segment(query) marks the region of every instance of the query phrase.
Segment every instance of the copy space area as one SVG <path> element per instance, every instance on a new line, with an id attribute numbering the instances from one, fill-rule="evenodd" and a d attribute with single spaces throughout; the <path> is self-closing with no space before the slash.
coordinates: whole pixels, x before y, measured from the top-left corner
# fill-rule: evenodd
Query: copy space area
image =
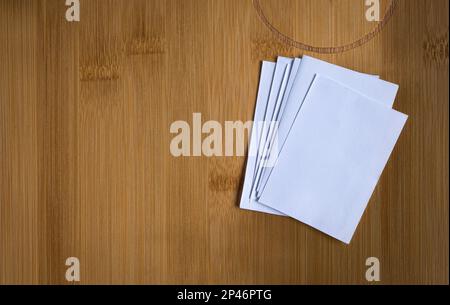
<path id="1" fill-rule="evenodd" d="M 280 42 L 260 20 L 250 0 L 81 0 L 80 22 L 66 22 L 64 0 L 0 0 L 0 284 L 47 283 L 67 284 L 65 260 L 76 256 L 80 263 L 81 284 L 135 283 L 158 284 L 366 284 L 366 258 L 379 258 L 382 284 L 448 283 L 449 232 L 448 214 L 449 121 L 448 0 L 400 0 L 392 19 L 374 39 L 359 47 L 343 53 L 330 55 L 305 52 Z M 399 85 L 394 108 L 410 117 L 382 174 L 349 246 L 293 219 L 238 209 L 247 157 L 173 157 L 170 152 L 170 125 L 177 120 L 191 121 L 194 113 L 201 113 L 202 121 L 247 121 L 253 119 L 262 61 L 275 61 L 278 56 L 298 57 L 311 56 L 351 69 L 374 75 Z M 340 45 L 356 40 L 376 25 L 365 20 L 364 0 L 259 0 L 269 21 L 282 33 L 298 41 L 318 46 Z M 381 13 L 386 9 L 386 1 L 382 0 Z"/>

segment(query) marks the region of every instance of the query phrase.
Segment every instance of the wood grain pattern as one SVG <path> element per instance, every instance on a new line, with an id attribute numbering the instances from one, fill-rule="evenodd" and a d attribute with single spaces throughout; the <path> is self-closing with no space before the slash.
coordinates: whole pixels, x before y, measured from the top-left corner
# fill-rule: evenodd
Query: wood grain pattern
<path id="1" fill-rule="evenodd" d="M 337 55 L 319 55 L 323 59 L 401 84 L 395 108 L 411 116 L 384 172 L 351 244 L 347 246 L 293 220 L 243 211 L 238 208 L 245 158 L 175 158 L 170 155 L 170 124 L 177 120 L 191 121 L 193 112 L 201 112 L 203 121 L 249 120 L 253 115 L 261 59 L 274 59 L 278 55 L 301 56 L 303 52 L 281 44 L 259 20 L 250 0 L 131 0 L 81 0 L 81 22 L 67 23 L 64 17 L 66 8 L 63 0 L 0 0 L 0 224 L 0 283 L 65 284 L 65 258 L 77 256 L 81 263 L 81 283 L 235 283 L 244 284 L 365 283 L 366 258 L 374 255 L 380 259 L 382 284 L 449 283 L 448 158 L 449 95 L 448 84 L 448 0 L 399 0 L 397 11 L 382 33 L 362 47 Z M 281 31 L 296 40 L 319 46 L 346 44 L 374 27 L 364 19 L 364 2 L 357 0 L 260 0 L 267 18 Z"/>

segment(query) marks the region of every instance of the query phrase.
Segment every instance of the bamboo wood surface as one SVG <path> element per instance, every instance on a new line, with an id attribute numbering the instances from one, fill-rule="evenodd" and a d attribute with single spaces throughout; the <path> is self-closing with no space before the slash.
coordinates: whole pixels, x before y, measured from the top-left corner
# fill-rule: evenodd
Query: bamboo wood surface
<path id="1" fill-rule="evenodd" d="M 79 257 L 81 265 L 81 284 L 102 283 L 331 284 L 365 284 L 366 258 L 374 256 L 380 259 L 382 284 L 448 283 L 449 235 L 448 209 L 449 137 L 448 0 L 399 0 L 395 14 L 380 34 L 363 46 L 341 54 L 323 55 L 303 52 L 280 43 L 259 19 L 250 0 L 81 0 L 81 22 L 66 22 L 64 0 L 0 0 L 0 284 L 65 284 L 66 257 Z M 261 60 L 274 60 L 277 55 L 300 56 L 304 54 L 315 56 L 350 68 L 378 75 L 401 86 L 394 108 L 411 116 L 372 197 L 351 244 L 347 246 L 303 224 L 290 219 L 240 210 L 238 206 L 245 162 L 244 157 L 212 158 L 203 157 L 175 158 L 170 153 L 170 124 L 177 120 L 191 121 L 193 112 L 201 112 L 203 122 L 212 119 L 220 122 L 252 119 L 255 103 Z M 307 44 L 324 46 L 349 44 L 375 26 L 365 19 L 364 0 L 260 0 L 261 7 L 269 21 L 282 33 Z"/>

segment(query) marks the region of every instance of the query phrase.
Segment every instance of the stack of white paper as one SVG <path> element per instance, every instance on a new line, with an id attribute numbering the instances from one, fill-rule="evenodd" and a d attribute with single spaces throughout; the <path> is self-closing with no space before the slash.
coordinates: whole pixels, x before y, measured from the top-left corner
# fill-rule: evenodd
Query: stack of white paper
<path id="1" fill-rule="evenodd" d="M 292 217 L 344 242 L 349 243 L 406 121 L 408 117 L 392 109 L 398 86 L 382 80 L 375 76 L 360 73 L 309 57 L 305 56 L 300 60 L 281 57 L 275 63 L 263 62 L 253 128 L 240 207 L 244 209 Z"/>

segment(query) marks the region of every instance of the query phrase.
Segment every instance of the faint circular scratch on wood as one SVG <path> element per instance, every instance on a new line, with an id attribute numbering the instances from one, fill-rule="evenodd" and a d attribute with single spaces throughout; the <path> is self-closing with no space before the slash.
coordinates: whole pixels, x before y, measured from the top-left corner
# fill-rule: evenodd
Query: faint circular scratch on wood
<path id="1" fill-rule="evenodd" d="M 397 0 L 391 0 L 391 1 L 387 10 L 381 21 L 369 32 L 357 40 L 348 44 L 343 45 L 339 46 L 321 47 L 309 45 L 295 40 L 282 33 L 276 28 L 272 25 L 265 15 L 262 9 L 260 4 L 260 0 L 253 0 L 253 5 L 260 19 L 263 23 L 276 37 L 279 40 L 287 45 L 303 50 L 318 53 L 327 54 L 340 53 L 345 52 L 363 45 L 371 40 L 381 32 L 384 27 L 389 21 L 393 15 L 397 6 Z"/>

